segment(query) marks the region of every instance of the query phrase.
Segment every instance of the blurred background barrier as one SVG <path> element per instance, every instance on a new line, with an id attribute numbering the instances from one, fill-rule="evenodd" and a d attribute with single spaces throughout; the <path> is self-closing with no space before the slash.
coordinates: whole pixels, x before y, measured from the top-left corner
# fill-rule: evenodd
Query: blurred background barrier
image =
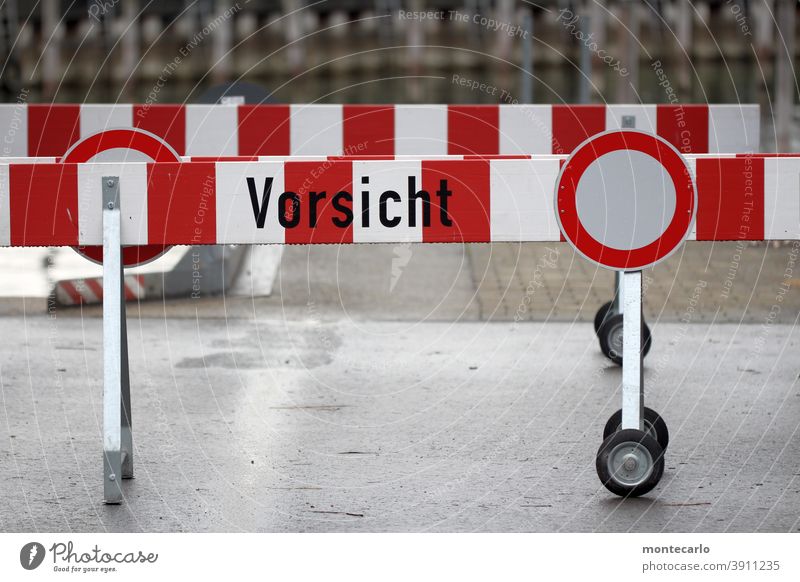
<path id="1" fill-rule="evenodd" d="M 254 0 L 247 2 L 164 0 L 156 3 L 139 0 L 44 0 L 34 3 L 9 0 L 0 5 L 0 58 L 5 64 L 1 80 L 4 102 L 192 102 L 211 85 L 243 78 L 272 89 L 271 96 L 280 102 L 380 103 L 649 102 L 756 102 L 761 104 L 769 122 L 764 151 L 792 149 L 790 124 L 794 111 L 797 2 L 790 0 L 666 0 L 650 3 L 616 0 L 607 2 L 551 0 L 531 4 L 509 0 L 326 0 L 321 2 Z"/>
<path id="2" fill-rule="evenodd" d="M 270 155 L 315 156 L 338 155 L 390 156 L 395 155 L 461 155 L 568 154 L 587 138 L 599 132 L 628 127 L 660 135 L 683 153 L 745 153 L 759 150 L 759 106 L 750 104 L 506 105 L 383 104 L 377 105 L 297 104 L 287 105 L 71 104 L 0 104 L 0 130 L 9 129 L 6 144 L 12 156 L 61 156 L 78 141 L 108 129 L 133 127 L 152 133 L 166 141 L 179 155 L 220 157 Z"/>

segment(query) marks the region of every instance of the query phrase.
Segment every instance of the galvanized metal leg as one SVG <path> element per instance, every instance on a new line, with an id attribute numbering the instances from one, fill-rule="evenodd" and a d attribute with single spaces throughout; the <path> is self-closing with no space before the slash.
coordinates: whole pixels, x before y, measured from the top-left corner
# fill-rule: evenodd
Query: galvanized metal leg
<path id="1" fill-rule="evenodd" d="M 132 440 L 130 406 L 130 394 L 125 313 L 121 235 L 120 193 L 118 177 L 102 177 L 103 226 L 103 298 L 104 418 L 103 422 L 104 442 L 104 502 L 111 504 L 120 503 L 122 499 L 121 478 L 133 476 Z"/>
<path id="2" fill-rule="evenodd" d="M 614 292 L 611 309 L 611 314 L 618 314 L 623 312 L 623 299 L 624 291 L 622 281 L 622 274 L 616 270 L 614 273 Z"/>
<path id="3" fill-rule="evenodd" d="M 622 429 L 634 429 L 643 430 L 644 396 L 642 340 L 642 271 L 637 271 L 621 273 L 620 279 L 622 284 L 623 340 L 622 401 Z"/>
<path id="4" fill-rule="evenodd" d="M 618 314 L 623 312 L 623 304 L 624 290 L 622 282 L 622 273 L 616 270 L 614 274 L 615 292 L 612 302 L 612 313 Z M 636 125 L 636 115 L 623 115 L 621 119 L 621 127 L 624 129 L 635 129 Z"/>
<path id="5" fill-rule="evenodd" d="M 124 284 L 124 278 L 121 277 L 122 288 L 121 294 L 121 397 L 120 418 L 121 422 L 122 478 L 127 479 L 133 478 L 134 474 L 133 465 L 132 415 L 131 410 L 130 381 L 128 358 L 126 311 Z"/>

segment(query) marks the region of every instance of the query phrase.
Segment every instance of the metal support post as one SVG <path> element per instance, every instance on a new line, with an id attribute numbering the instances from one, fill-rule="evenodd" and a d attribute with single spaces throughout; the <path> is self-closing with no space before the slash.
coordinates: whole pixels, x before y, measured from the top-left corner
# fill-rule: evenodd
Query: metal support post
<path id="1" fill-rule="evenodd" d="M 623 313 L 623 298 L 624 290 L 622 280 L 623 280 L 621 272 L 615 271 L 614 276 L 614 293 L 612 301 L 611 312 L 613 314 Z"/>
<path id="2" fill-rule="evenodd" d="M 592 72 L 592 57 L 588 47 L 589 42 L 582 42 L 580 46 L 580 68 L 579 91 L 578 101 L 582 104 L 588 104 L 591 100 Z M 588 14 L 584 14 L 580 20 L 580 28 L 584 39 L 589 38 L 591 30 L 591 18 Z"/>
<path id="3" fill-rule="evenodd" d="M 642 338 L 642 271 L 633 271 L 621 273 L 623 296 L 623 359 L 622 382 L 622 429 L 634 429 L 643 430 L 644 398 L 643 369 Z"/>
<path id="4" fill-rule="evenodd" d="M 533 104 L 533 77 L 534 73 L 533 69 L 534 65 L 533 58 L 533 29 L 534 25 L 532 8 L 525 10 L 523 20 L 522 55 L 521 86 L 521 103 L 529 104 Z"/>
<path id="5" fill-rule="evenodd" d="M 123 288 L 123 271 L 121 237 L 120 190 L 119 177 L 102 177 L 103 229 L 103 359 L 104 417 L 103 421 L 104 443 L 104 502 L 114 504 L 122 502 L 121 478 L 133 478 L 132 431 L 125 303 Z"/>
<path id="6" fill-rule="evenodd" d="M 611 311 L 613 313 L 622 313 L 623 299 L 624 296 L 621 273 L 615 270 L 614 277 L 614 294 Z M 634 115 L 623 115 L 621 119 L 621 127 L 624 129 L 635 129 L 636 125 L 636 119 Z"/>

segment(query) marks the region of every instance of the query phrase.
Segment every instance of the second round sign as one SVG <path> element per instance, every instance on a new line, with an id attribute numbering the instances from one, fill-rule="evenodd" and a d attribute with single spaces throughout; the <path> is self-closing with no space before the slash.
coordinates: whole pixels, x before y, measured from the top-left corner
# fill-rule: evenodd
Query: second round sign
<path id="1" fill-rule="evenodd" d="M 686 161 L 672 145 L 655 135 L 633 130 L 603 132 L 583 142 L 564 163 L 556 181 L 555 200 L 556 215 L 563 236 L 585 258 L 605 268 L 622 271 L 641 270 L 666 258 L 679 247 L 690 233 L 694 219 L 697 197 L 694 183 Z"/>

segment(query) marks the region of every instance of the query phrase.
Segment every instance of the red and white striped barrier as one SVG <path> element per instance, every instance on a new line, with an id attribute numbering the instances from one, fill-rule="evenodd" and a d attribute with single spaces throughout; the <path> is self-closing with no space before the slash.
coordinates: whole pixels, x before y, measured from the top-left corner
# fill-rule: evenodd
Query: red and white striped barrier
<path id="1" fill-rule="evenodd" d="M 54 289 L 56 302 L 61 305 L 97 304 L 103 301 L 103 286 L 101 277 L 93 277 L 58 281 L 55 285 Z M 124 290 L 123 289 L 124 298 L 129 301 L 144 300 L 146 296 L 144 275 L 126 275 L 123 280 Z"/>
<path id="2" fill-rule="evenodd" d="M 77 141 L 96 132 L 118 127 L 133 127 L 146 130 L 166 140 L 180 155 L 201 156 L 272 155 L 359 155 L 536 154 L 567 154 L 592 134 L 623 127 L 623 118 L 632 118 L 637 129 L 660 135 L 683 153 L 756 152 L 759 148 L 759 105 L 652 104 L 630 105 L 234 105 L 66 104 L 4 104 L 0 106 L 0 131 L 6 137 L 0 147 L 0 156 L 61 156 Z"/>
<path id="3" fill-rule="evenodd" d="M 553 189 L 562 158 L 550 156 L 542 158 L 508 159 L 327 159 L 315 161 L 295 161 L 74 164 L 42 163 L 0 164 L 0 246 L 81 246 L 102 244 L 101 177 L 119 175 L 123 216 L 122 237 L 123 245 L 282 244 L 398 242 L 513 242 L 561 240 L 553 205 Z M 800 157 L 686 156 L 697 186 L 698 206 L 690 240 L 780 240 L 800 238 Z"/>
<path id="4" fill-rule="evenodd" d="M 646 224 L 631 246 L 620 249 L 610 237 L 602 253 L 639 252 L 667 239 L 673 245 L 648 261 L 665 257 L 684 240 L 736 240 L 800 239 L 800 157 L 731 156 L 730 154 L 681 156 L 670 144 L 643 132 L 611 132 L 584 143 L 565 164 L 565 155 L 397 157 L 383 152 L 379 157 L 322 157 L 320 159 L 213 159 L 151 163 L 0 162 L 0 246 L 103 246 L 103 276 L 101 289 L 96 279 L 82 281 L 96 299 L 102 296 L 104 341 L 104 500 L 119 504 L 123 497 L 120 480 L 134 476 L 127 332 L 125 323 L 125 295 L 144 291 L 144 279 L 123 277 L 123 245 L 275 244 L 376 243 L 377 242 L 527 242 L 565 240 L 560 233 L 570 215 L 581 228 L 563 228 L 574 247 L 594 240 L 581 232 L 615 233 L 619 225 Z M 619 495 L 642 495 L 659 483 L 664 467 L 663 455 L 669 438 L 662 418 L 650 415 L 652 431 L 643 432 L 649 412 L 644 408 L 641 360 L 647 341 L 641 323 L 641 271 L 624 273 L 623 405 L 619 422 L 615 414 L 606 423 L 607 434 L 597 458 L 598 474 L 606 487 Z M 628 184 L 623 196 L 612 197 L 615 207 L 637 210 L 631 219 L 605 211 L 606 188 L 619 195 L 620 184 Z M 642 162 L 633 163 L 634 155 L 648 155 L 666 169 L 669 179 Z M 649 219 L 671 215 L 665 230 L 649 243 L 648 234 L 659 224 Z M 587 183 L 589 199 L 600 202 L 584 212 L 578 207 Z M 627 172 L 632 181 L 607 184 L 602 173 L 616 177 Z M 644 443 L 648 455 L 634 458 L 630 443 Z M 83 300 L 73 282 L 63 290 L 77 303 Z M 592 150 L 594 142 L 617 140 L 602 152 Z M 600 335 L 620 314 L 601 322 Z M 680 226 L 679 239 L 673 240 L 673 224 Z M 624 264 L 596 262 L 614 268 Z M 589 172 L 599 162 L 600 174 Z M 658 142 L 654 149 L 643 142 Z"/>

